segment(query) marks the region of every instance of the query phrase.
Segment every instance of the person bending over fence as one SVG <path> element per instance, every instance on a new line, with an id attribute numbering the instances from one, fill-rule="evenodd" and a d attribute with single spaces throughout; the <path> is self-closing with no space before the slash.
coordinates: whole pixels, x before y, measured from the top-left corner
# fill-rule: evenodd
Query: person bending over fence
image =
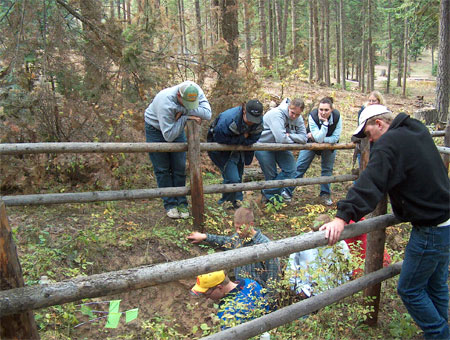
<path id="1" fill-rule="evenodd" d="M 321 227 L 330 245 L 337 242 L 346 224 L 351 220 L 357 221 L 373 210 L 386 193 L 389 194 L 393 212 L 400 221 L 412 223 L 410 239 L 405 250 L 405 255 L 398 284 L 398 292 L 411 317 L 423 331 L 426 339 L 450 339 L 448 320 L 449 291 L 447 282 L 449 273 L 450 251 L 450 185 L 447 171 L 428 129 L 419 121 L 410 117 L 402 112 L 395 117 L 384 105 L 371 105 L 362 112 L 354 135 L 360 138 L 367 137 L 373 145 L 367 167 L 349 190 L 345 199 L 338 202 L 336 217 L 330 222 Z"/>
<path id="2" fill-rule="evenodd" d="M 206 274 L 200 275 L 197 278 L 196 284 L 192 287 L 191 291 L 194 295 L 203 296 L 219 303 L 217 315 L 221 322 L 221 328 L 224 329 L 232 327 L 236 325 L 253 319 L 263 315 L 269 311 L 269 307 L 261 287 L 256 281 L 247 278 L 232 282 L 223 270 Z"/>
<path id="3" fill-rule="evenodd" d="M 309 142 L 334 144 L 339 142 L 342 129 L 342 119 L 338 110 L 333 108 L 333 99 L 329 97 L 325 97 L 320 100 L 318 109 L 315 109 L 309 114 L 307 134 Z M 298 157 L 296 165 L 296 178 L 302 178 L 316 155 L 321 156 L 321 176 L 332 176 L 333 169 L 336 155 L 336 150 L 301 150 Z M 329 206 L 333 204 L 331 197 L 331 184 L 320 184 L 320 195 L 325 205 Z"/>
<path id="4" fill-rule="evenodd" d="M 303 100 L 297 98 L 292 100 L 285 98 L 279 106 L 268 111 L 264 116 L 264 128 L 259 143 L 273 143 L 292 144 L 294 143 L 305 144 L 307 140 L 305 127 L 303 118 L 301 115 L 305 105 Z M 294 178 L 295 172 L 295 159 L 291 151 L 287 150 L 281 150 L 279 151 L 256 151 L 255 155 L 259 162 L 266 181 L 289 179 Z M 274 200 L 290 202 L 292 198 L 292 188 L 272 188 L 272 189 L 262 189 L 263 199 L 263 203 Z M 278 172 L 277 165 L 278 165 L 282 171 Z"/>
<path id="5" fill-rule="evenodd" d="M 202 120 L 211 120 L 211 107 L 202 90 L 198 85 L 190 81 L 187 81 L 172 87 L 167 88 L 159 92 L 147 108 L 145 112 L 145 125 L 146 141 L 150 143 L 156 143 L 173 142 L 182 143 L 186 142 L 186 136 L 184 130 L 187 120 L 193 120 L 200 124 Z M 149 156 L 152 163 L 157 182 L 158 188 L 177 187 L 184 187 L 186 182 L 185 168 L 186 164 L 186 152 L 150 152 Z M 178 197 L 163 197 L 163 202 L 168 218 L 189 218 L 188 206 L 186 196 L 180 196 Z"/>
<path id="6" fill-rule="evenodd" d="M 211 125 L 208 132 L 207 137 L 207 142 L 215 142 L 223 144 L 240 145 L 250 146 L 259 140 L 262 130 L 263 106 L 259 101 L 255 99 L 236 107 L 227 110 L 221 113 Z M 254 151 L 211 151 L 207 153 L 215 165 L 218 166 L 222 174 L 224 184 L 241 183 L 244 170 L 244 165 L 250 165 L 253 159 Z M 222 204 L 229 201 L 233 208 L 238 208 L 243 198 L 242 192 L 231 192 L 229 193 L 223 193 L 221 198 L 218 203 Z"/>
<path id="7" fill-rule="evenodd" d="M 270 242 L 270 239 L 259 230 L 254 228 L 254 215 L 252 209 L 241 207 L 235 211 L 234 220 L 235 233 L 231 236 L 216 235 L 207 233 L 193 232 L 186 237 L 194 243 L 198 243 L 204 241 L 212 245 L 226 250 L 239 248 L 264 243 Z M 234 275 L 236 279 L 242 279 L 249 278 L 256 281 L 265 288 L 270 291 L 273 285 L 278 281 L 280 272 L 280 264 L 278 258 L 274 258 L 260 262 L 253 263 L 234 268 Z"/>

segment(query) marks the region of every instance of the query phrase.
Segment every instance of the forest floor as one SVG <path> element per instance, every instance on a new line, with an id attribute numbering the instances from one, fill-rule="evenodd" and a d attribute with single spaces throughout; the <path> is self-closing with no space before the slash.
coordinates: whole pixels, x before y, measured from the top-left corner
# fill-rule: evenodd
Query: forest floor
<path id="1" fill-rule="evenodd" d="M 148 200 L 31 207 L 8 207 L 7 211 L 10 224 L 13 229 L 26 282 L 30 285 L 38 283 L 41 276 L 45 275 L 54 282 L 75 277 L 190 258 L 212 252 L 212 248 L 188 243 L 186 237 L 193 229 L 193 220 L 172 220 L 167 218 L 160 199 Z M 35 314 L 42 339 L 194 339 L 218 330 L 213 302 L 192 296 L 189 292 L 196 280 L 191 278 L 153 287 L 37 310 Z M 270 332 L 273 339 L 419 339 L 420 332 L 410 319 L 395 290 L 397 277 L 383 283 L 378 325 L 372 329 L 363 323 L 363 299 L 360 294 L 346 299 L 307 318 Z M 344 197 L 351 183 L 337 183 L 332 185 L 334 206 L 326 207 L 320 203 L 317 185 L 296 188 L 292 202 L 284 205 L 276 212 L 261 205 L 261 195 L 256 192 L 245 192 L 245 199 L 254 208 L 258 226 L 271 239 L 276 240 L 307 232 L 315 217 L 321 213 L 334 214 L 337 201 Z M 341 112 L 345 123 L 341 142 L 348 142 L 357 124 L 356 115 L 366 96 L 354 90 L 345 91 L 320 87 L 300 81 L 284 89 L 284 95 L 303 97 L 309 105 L 326 95 L 335 97 L 336 106 Z M 120 322 L 117 328 L 105 328 L 105 319 L 89 322 L 89 318 L 83 314 L 83 305 L 94 302 L 95 310 L 108 311 L 108 301 L 121 299 L 120 311 L 139 308 L 138 318 L 130 323 Z M 219 194 L 205 195 L 205 231 L 218 234 L 232 234 L 232 212 L 218 205 Z M 394 262 L 401 260 L 409 232 L 409 225 L 388 227 L 386 247 Z M 147 187 L 157 187 L 148 165 L 148 156 L 143 154 L 133 158 L 133 163 L 123 168 L 123 176 L 142 175 Z M 413 95 L 403 98 L 394 94 L 386 96 L 388 106 L 395 112 L 405 111 L 411 114 L 416 108 L 416 99 Z M 338 151 L 334 175 L 349 174 L 352 167 L 352 150 Z M 221 183 L 220 174 L 205 154 L 203 177 L 204 185 Z M 264 83 L 264 93 L 279 96 L 282 92 L 280 84 L 276 81 Z M 320 175 L 320 161 L 316 158 L 305 176 L 315 177 Z M 410 81 L 411 92 L 430 91 L 432 84 L 420 82 L 415 86 Z M 255 159 L 250 167 L 259 168 Z M 89 188 L 76 188 L 80 191 L 89 191 Z"/>

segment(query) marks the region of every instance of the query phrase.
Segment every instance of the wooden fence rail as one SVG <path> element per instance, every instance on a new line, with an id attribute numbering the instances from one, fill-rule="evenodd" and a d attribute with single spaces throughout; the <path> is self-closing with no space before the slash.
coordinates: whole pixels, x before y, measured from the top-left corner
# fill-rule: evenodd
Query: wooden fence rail
<path id="1" fill-rule="evenodd" d="M 170 188 L 144 189 L 112 191 L 103 191 L 76 193 L 40 194 L 5 196 L 1 197 L 6 206 L 37 205 L 43 205 L 73 203 L 83 203 L 101 201 L 148 199 L 156 198 L 165 196 L 170 197 L 190 195 L 191 191 L 189 187 L 172 187 Z M 299 186 L 350 181 L 357 179 L 358 175 L 339 175 L 337 176 L 325 176 L 313 178 L 292 179 L 268 181 L 261 181 L 244 183 L 226 184 L 220 184 L 204 186 L 203 191 L 206 194 L 243 191 L 248 190 L 259 190 L 269 188 L 295 186 Z"/>
<path id="2" fill-rule="evenodd" d="M 321 231 L 248 247 L 236 249 L 204 256 L 166 263 L 98 274 L 46 285 L 37 285 L 0 291 L 0 317 L 26 311 L 80 300 L 86 298 L 92 298 L 115 294 L 183 279 L 193 278 L 197 275 L 227 268 L 231 268 L 272 258 L 288 255 L 292 253 L 326 245 L 327 241 L 324 236 L 325 232 Z M 345 239 L 384 228 L 399 222 L 393 215 L 384 215 L 349 225 L 342 232 L 340 239 Z"/>
<path id="3" fill-rule="evenodd" d="M 65 143 L 24 143 L 12 144 L 8 143 L 0 144 L 0 155 L 17 155 L 30 154 L 53 153 L 134 153 L 157 152 L 180 152 L 188 150 L 188 143 L 97 143 L 67 142 Z M 200 143 L 200 151 L 250 151 L 265 150 L 269 151 L 290 150 L 325 150 L 354 149 L 356 144 L 352 143 L 340 143 L 336 144 L 320 143 L 296 144 L 260 143 L 256 143 L 250 146 L 234 145 L 228 145 L 216 143 Z"/>

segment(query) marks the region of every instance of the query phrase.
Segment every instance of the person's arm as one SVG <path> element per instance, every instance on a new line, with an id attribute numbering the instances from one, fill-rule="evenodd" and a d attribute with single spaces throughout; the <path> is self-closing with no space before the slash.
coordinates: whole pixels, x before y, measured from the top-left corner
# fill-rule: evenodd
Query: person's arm
<path id="1" fill-rule="evenodd" d="M 214 130 L 214 138 L 215 142 L 223 144 L 239 145 L 243 145 L 246 139 L 244 133 L 240 132 L 237 123 L 232 119 L 228 118 L 219 119 L 219 120 Z"/>
<path id="2" fill-rule="evenodd" d="M 263 130 L 263 127 L 262 122 L 261 124 L 254 128 L 249 131 L 247 136 L 242 145 L 251 145 L 257 142 L 259 139 L 261 135 Z"/>
<path id="3" fill-rule="evenodd" d="M 178 115 L 179 112 L 175 112 L 174 113 L 175 109 L 168 107 L 164 107 L 156 110 L 161 132 L 164 138 L 168 142 L 172 142 L 180 135 L 184 128 L 188 116 L 184 115 Z M 176 119 L 177 115 L 180 118 Z"/>
<path id="4" fill-rule="evenodd" d="M 308 138 L 307 139 L 306 128 L 303 119 L 304 118 L 300 116 L 297 120 L 298 124 L 298 131 L 297 131 L 294 133 L 290 132 L 289 136 L 295 143 L 301 144 L 305 144 L 306 143 Z"/>
<path id="5" fill-rule="evenodd" d="M 217 235 L 207 233 L 206 236 L 205 242 L 209 243 L 211 245 L 225 250 L 229 249 L 233 249 L 235 248 L 234 239 L 239 237 L 236 233 L 231 236 Z"/>
<path id="6" fill-rule="evenodd" d="M 343 122 L 342 115 L 341 115 L 339 119 L 335 129 L 332 135 L 324 138 L 324 143 L 328 143 L 333 144 L 337 143 L 339 141 L 342 130 L 342 120 Z"/>
<path id="7" fill-rule="evenodd" d="M 288 119 L 284 115 L 282 111 L 278 109 L 273 109 L 278 111 L 277 112 L 276 114 L 270 116 L 270 120 L 268 120 L 268 125 L 274 137 L 276 143 L 285 144 L 293 144 L 294 142 L 289 136 L 288 132 L 287 134 L 285 123 L 286 125 L 285 119 Z"/>
<path id="8" fill-rule="evenodd" d="M 311 115 L 309 115 L 308 120 L 310 131 L 313 138 L 315 142 L 319 143 L 323 143 L 326 135 L 328 131 L 328 126 L 326 126 L 322 124 L 320 129 L 314 120 Z"/>
<path id="9" fill-rule="evenodd" d="M 196 232 L 192 232 L 191 234 L 187 236 L 188 241 L 189 240 L 193 243 L 199 243 L 203 241 L 207 238 L 207 235 L 204 233 Z"/>
<path id="10" fill-rule="evenodd" d="M 351 220 L 358 221 L 369 212 L 373 211 L 378 203 L 389 189 L 398 183 L 392 181 L 395 172 L 396 158 L 395 154 L 389 150 L 377 150 L 371 154 L 369 162 L 366 169 L 361 173 L 360 177 L 350 189 L 347 194 L 347 197 L 343 200 L 339 201 L 337 206 L 338 210 L 336 217 L 333 221 L 322 226 L 319 230 L 326 230 L 325 236 L 329 241 L 329 245 L 335 244 L 339 239 L 340 235 L 343 230 L 345 225 Z M 399 182 L 400 176 L 395 176 Z"/>

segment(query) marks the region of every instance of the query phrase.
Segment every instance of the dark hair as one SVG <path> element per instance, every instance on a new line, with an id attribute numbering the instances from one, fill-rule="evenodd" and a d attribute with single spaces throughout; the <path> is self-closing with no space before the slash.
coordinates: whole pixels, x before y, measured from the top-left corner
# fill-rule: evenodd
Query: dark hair
<path id="1" fill-rule="evenodd" d="M 333 98 L 329 97 L 325 97 L 320 100 L 319 104 L 329 104 L 331 109 L 332 107 L 333 109 Z"/>

